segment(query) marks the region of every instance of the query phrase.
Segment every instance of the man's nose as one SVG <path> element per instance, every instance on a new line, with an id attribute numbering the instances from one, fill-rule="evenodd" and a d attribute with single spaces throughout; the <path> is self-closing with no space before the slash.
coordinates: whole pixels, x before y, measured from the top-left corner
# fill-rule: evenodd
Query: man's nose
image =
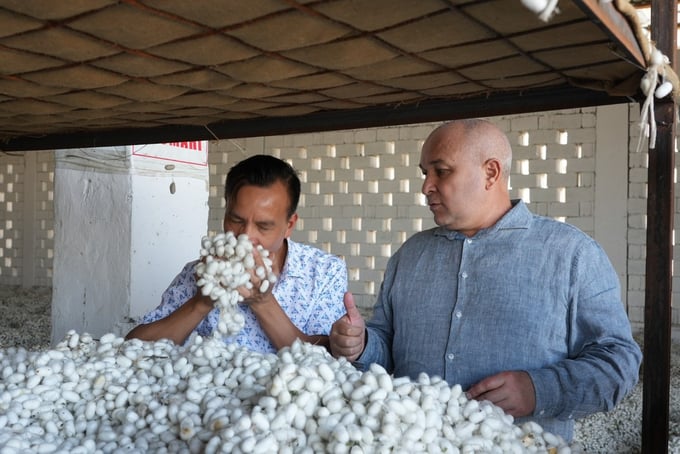
<path id="1" fill-rule="evenodd" d="M 421 192 L 426 195 L 430 193 L 434 190 L 434 186 L 431 181 L 431 179 L 426 176 L 425 175 L 421 188 Z"/>

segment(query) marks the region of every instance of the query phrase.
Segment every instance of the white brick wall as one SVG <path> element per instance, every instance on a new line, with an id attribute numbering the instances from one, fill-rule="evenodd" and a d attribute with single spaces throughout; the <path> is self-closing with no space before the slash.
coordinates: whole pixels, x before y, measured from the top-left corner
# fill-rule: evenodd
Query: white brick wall
<path id="1" fill-rule="evenodd" d="M 35 259 L 34 266 L 35 280 L 26 284 L 41 286 L 52 286 L 52 268 L 54 249 L 54 155 L 50 152 L 38 152 L 34 154 L 36 158 L 35 185 L 36 190 L 35 199 L 35 228 L 34 255 Z"/>
<path id="2" fill-rule="evenodd" d="M 36 152 L 31 154 L 13 153 L 0 154 L 0 285 L 25 285 L 50 286 L 52 281 L 53 238 L 54 234 L 53 224 L 54 156 L 52 152 Z"/>
<path id="3" fill-rule="evenodd" d="M 0 271 L 0 280 L 3 284 L 16 285 L 21 284 L 22 263 L 21 259 L 23 251 L 21 231 L 22 219 L 22 201 L 20 185 L 23 168 L 23 155 L 0 155 L 0 217 Z"/>

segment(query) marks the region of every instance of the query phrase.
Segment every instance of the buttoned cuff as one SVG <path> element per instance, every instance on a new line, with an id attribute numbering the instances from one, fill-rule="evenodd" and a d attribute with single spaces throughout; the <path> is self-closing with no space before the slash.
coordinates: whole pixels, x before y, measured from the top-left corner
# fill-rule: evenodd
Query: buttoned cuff
<path id="1" fill-rule="evenodd" d="M 536 402 L 533 416 L 540 417 L 549 417 L 558 419 L 564 421 L 569 421 L 589 414 L 584 412 L 575 411 L 574 404 L 568 401 L 567 394 L 568 390 L 562 389 L 560 378 L 557 373 L 549 368 L 528 371 L 534 385 Z"/>
<path id="2" fill-rule="evenodd" d="M 532 416 L 537 417 L 551 417 L 556 414 L 560 405 L 560 393 L 555 374 L 551 371 L 547 369 L 539 369 L 537 370 L 526 371 L 529 375 L 533 383 L 535 394 L 535 407 Z"/>
<path id="3" fill-rule="evenodd" d="M 352 362 L 352 365 L 359 370 L 364 372 L 368 370 L 368 368 L 372 362 L 375 362 L 375 353 L 376 349 L 375 345 L 371 341 L 368 329 L 365 329 L 365 344 L 364 349 L 362 353 L 356 360 Z"/>

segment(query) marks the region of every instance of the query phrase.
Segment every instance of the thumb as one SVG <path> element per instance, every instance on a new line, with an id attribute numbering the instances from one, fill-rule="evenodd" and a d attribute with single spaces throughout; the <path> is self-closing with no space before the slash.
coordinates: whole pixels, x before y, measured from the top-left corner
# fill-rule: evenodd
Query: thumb
<path id="1" fill-rule="evenodd" d="M 347 315 L 348 320 L 350 324 L 355 325 L 363 323 L 363 319 L 359 311 L 356 307 L 353 296 L 351 292 L 346 292 L 344 296 L 343 300 Z"/>

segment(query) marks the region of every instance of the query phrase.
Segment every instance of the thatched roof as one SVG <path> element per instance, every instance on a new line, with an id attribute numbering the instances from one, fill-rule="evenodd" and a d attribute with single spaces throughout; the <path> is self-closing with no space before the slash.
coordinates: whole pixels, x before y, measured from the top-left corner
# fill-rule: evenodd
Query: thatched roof
<path id="1" fill-rule="evenodd" d="M 517 0 L 197 0 L 89 0 L 60 2 L 50 1 L 0 0 L 0 150 L 60 148 L 237 137 L 359 127 L 613 103 L 639 96 L 640 80 L 647 68 L 648 44 L 640 32 L 632 6 L 627 2 L 599 2 L 595 0 L 561 0 L 547 23 Z"/>

